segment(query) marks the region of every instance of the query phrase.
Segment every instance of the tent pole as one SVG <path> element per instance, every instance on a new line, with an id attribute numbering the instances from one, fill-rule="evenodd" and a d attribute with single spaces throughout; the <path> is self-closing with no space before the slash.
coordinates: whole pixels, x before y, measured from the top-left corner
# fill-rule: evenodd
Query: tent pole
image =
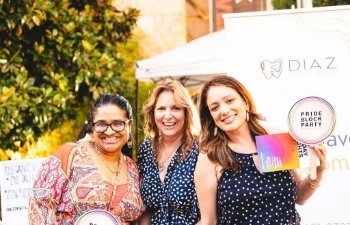
<path id="1" fill-rule="evenodd" d="M 137 78 L 136 80 L 136 85 L 135 83 L 136 88 L 135 89 L 136 102 L 135 111 L 136 113 L 135 118 L 136 116 L 135 121 L 135 142 L 136 150 L 134 152 L 133 157 L 136 162 L 136 153 L 138 146 L 138 132 L 139 118 L 138 114 L 139 116 L 138 110 L 139 106 L 138 108 L 139 100 L 139 93 L 138 88 L 139 90 L 139 83 Z"/>

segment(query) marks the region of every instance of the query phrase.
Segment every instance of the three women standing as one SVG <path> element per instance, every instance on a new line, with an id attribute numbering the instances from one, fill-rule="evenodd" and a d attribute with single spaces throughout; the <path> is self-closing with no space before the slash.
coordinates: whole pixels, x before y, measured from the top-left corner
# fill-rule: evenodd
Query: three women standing
<path id="1" fill-rule="evenodd" d="M 249 93 L 241 83 L 229 76 L 216 76 L 204 83 L 198 96 L 201 129 L 200 138 L 200 154 L 196 137 L 198 124 L 196 110 L 187 91 L 179 82 L 167 79 L 155 88 L 143 108 L 145 118 L 146 132 L 150 134 L 150 138 L 141 144 L 137 156 L 138 171 L 134 162 L 120 152 L 130 139 L 132 115 L 129 103 L 120 95 L 104 95 L 96 101 L 89 114 L 88 119 L 89 131 L 93 140 L 65 144 L 44 162 L 34 183 L 33 192 L 30 198 L 29 217 L 30 224 L 74 224 L 83 213 L 96 209 L 107 211 L 114 215 L 120 224 L 128 225 L 139 216 L 141 207 L 141 195 L 147 211 L 141 216 L 140 224 L 172 224 L 176 225 L 215 224 L 300 224 L 300 219 L 294 204 L 302 204 L 313 194 L 320 183 L 326 166 L 326 151 L 322 144 L 311 146 L 321 161 L 317 169 L 317 178 L 313 180 L 309 177 L 303 179 L 296 169 L 260 174 L 255 141 L 255 136 L 269 134 L 268 130 L 259 124 L 259 120 L 265 119 L 256 110 L 255 105 Z"/>

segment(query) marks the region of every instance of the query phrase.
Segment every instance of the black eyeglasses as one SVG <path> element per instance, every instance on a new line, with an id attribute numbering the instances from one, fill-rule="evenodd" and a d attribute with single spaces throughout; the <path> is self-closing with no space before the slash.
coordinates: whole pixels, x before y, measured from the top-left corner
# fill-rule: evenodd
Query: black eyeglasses
<path id="1" fill-rule="evenodd" d="M 123 121 L 116 120 L 109 124 L 108 124 L 104 122 L 99 122 L 93 123 L 93 127 L 96 132 L 99 133 L 104 133 L 108 128 L 110 126 L 112 130 L 116 132 L 120 132 L 124 130 L 125 129 L 125 125 L 130 122 L 130 120 L 124 121 Z"/>

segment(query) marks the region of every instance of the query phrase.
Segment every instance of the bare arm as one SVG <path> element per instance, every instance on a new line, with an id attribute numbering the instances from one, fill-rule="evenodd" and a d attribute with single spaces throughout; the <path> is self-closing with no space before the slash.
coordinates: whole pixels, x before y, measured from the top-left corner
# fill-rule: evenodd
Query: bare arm
<path id="1" fill-rule="evenodd" d="M 213 225 L 217 224 L 217 207 L 216 209 L 217 201 L 217 184 L 218 184 L 216 175 L 215 164 L 208 159 L 207 154 L 199 153 L 198 159 L 194 175 L 194 178 L 201 216 L 200 225 Z"/>
<path id="2" fill-rule="evenodd" d="M 303 179 L 301 175 L 295 170 L 293 170 L 294 175 L 295 175 L 297 187 L 297 204 L 302 205 L 314 194 L 321 182 L 323 175 L 324 171 L 326 168 L 326 150 L 323 144 L 316 144 L 318 145 L 314 145 L 310 146 L 311 150 L 311 151 L 315 151 L 316 154 L 319 159 L 320 163 L 320 164 L 317 168 L 316 173 L 317 171 L 317 175 L 316 179 L 312 180 L 309 175 Z"/>

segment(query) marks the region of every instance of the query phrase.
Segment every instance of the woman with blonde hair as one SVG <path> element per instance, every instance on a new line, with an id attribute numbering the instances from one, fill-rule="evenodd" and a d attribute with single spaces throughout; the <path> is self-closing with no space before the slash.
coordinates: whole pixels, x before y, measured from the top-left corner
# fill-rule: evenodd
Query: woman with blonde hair
<path id="1" fill-rule="evenodd" d="M 194 171 L 197 160 L 198 152 L 198 144 L 196 139 L 198 122 L 197 112 L 189 94 L 182 84 L 175 80 L 168 79 L 158 84 L 143 107 L 143 111 L 146 128 L 146 132 L 150 138 L 141 144 L 137 156 L 137 162 L 141 177 L 141 196 L 147 208 L 145 213 L 141 218 L 140 224 L 168 224 L 189 225 L 196 224 L 199 219 L 197 200 L 194 184 Z"/>

